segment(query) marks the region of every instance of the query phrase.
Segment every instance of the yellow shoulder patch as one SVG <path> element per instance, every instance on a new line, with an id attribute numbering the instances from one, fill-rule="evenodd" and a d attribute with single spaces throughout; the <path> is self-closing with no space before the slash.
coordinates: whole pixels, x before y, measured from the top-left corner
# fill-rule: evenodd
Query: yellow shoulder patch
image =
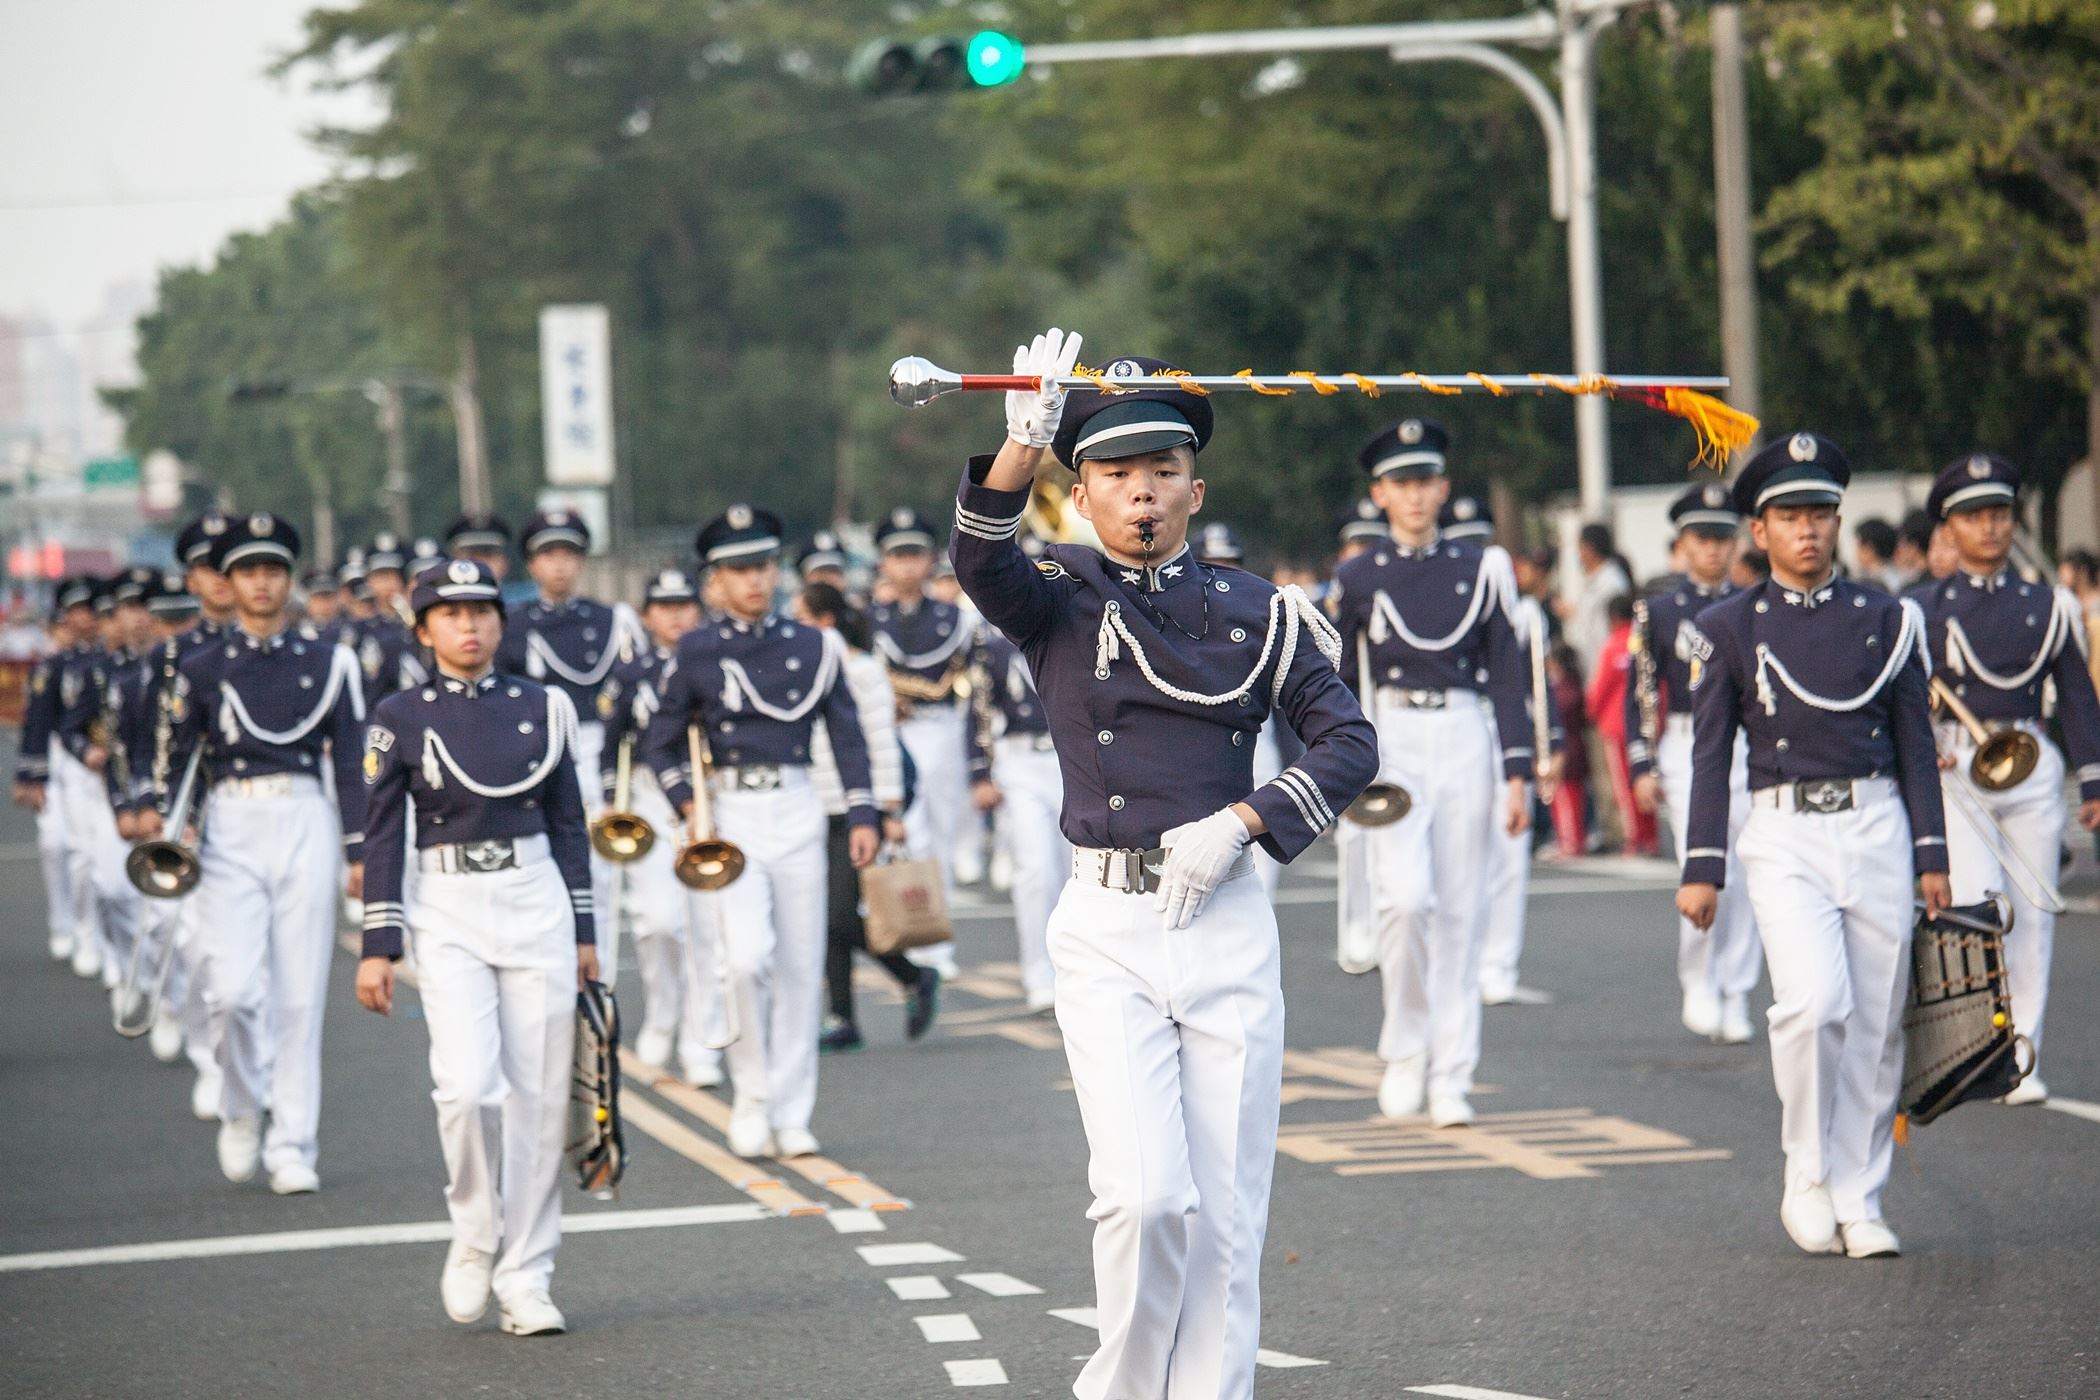
<path id="1" fill-rule="evenodd" d="M 364 754 L 362 764 L 364 776 L 368 784 L 376 782 L 379 775 L 381 763 L 381 756 L 376 750 L 368 749 Z"/>

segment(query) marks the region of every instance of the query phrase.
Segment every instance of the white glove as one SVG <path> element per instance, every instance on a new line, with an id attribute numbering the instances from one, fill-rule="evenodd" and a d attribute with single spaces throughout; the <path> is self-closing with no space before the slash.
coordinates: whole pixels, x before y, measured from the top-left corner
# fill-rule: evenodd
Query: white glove
<path id="1" fill-rule="evenodd" d="M 1044 385 L 1037 391 L 1008 391 L 1005 397 L 1009 437 L 1021 445 L 1042 448 L 1050 447 L 1060 423 L 1066 395 L 1053 381 L 1071 375 L 1078 359 L 1083 339 L 1076 331 L 1068 337 L 1055 327 L 1015 350 L 1013 373 L 1041 377 Z"/>
<path id="2" fill-rule="evenodd" d="M 1243 848 L 1254 838 L 1242 819 L 1228 807 L 1163 833 L 1161 843 L 1168 853 L 1156 906 L 1165 915 L 1163 926 L 1171 929 L 1184 928 L 1201 913 L 1213 891 L 1224 878 Z"/>

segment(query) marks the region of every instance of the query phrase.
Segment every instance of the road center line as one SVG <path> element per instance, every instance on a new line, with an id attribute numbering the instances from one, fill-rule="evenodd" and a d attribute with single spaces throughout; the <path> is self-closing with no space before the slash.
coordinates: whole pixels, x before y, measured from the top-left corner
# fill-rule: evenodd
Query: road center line
<path id="1" fill-rule="evenodd" d="M 982 1340 L 982 1335 L 967 1313 L 923 1315 L 912 1318 L 927 1342 L 933 1344 L 977 1341 Z"/>
<path id="2" fill-rule="evenodd" d="M 1542 1400 L 1542 1398 L 1523 1395 L 1517 1393 L 1453 1384 L 1437 1385 L 1407 1388 L 1409 1393 L 1443 1397 L 1447 1400 Z"/>

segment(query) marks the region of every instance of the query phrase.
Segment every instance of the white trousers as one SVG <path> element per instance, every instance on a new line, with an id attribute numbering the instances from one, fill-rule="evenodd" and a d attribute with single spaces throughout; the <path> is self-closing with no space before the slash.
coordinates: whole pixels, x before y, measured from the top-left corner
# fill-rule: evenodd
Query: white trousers
<path id="1" fill-rule="evenodd" d="M 705 1048 L 719 1003 L 714 966 L 715 929 L 697 925 L 695 902 L 675 875 L 675 853 L 686 839 L 686 826 L 663 795 L 652 775 L 638 765 L 633 774 L 631 800 L 634 811 L 658 833 L 654 847 L 644 858 L 621 867 L 626 885 L 624 907 L 630 912 L 645 999 L 642 1027 L 675 1035 L 680 1059 L 689 1067 L 715 1062 L 718 1053 Z"/>
<path id="2" fill-rule="evenodd" d="M 1346 971 L 1365 972 L 1378 963 L 1378 932 L 1370 868 L 1369 829 L 1345 818 L 1334 825 L 1337 862 L 1337 961 Z"/>
<path id="3" fill-rule="evenodd" d="M 964 742 L 967 711 L 959 702 L 944 705 L 921 704 L 898 727 L 899 736 L 916 769 L 914 801 L 905 814 L 908 850 L 915 858 L 937 860 L 947 892 L 953 894 L 955 851 L 965 812 L 969 810 L 968 773 Z"/>
<path id="4" fill-rule="evenodd" d="M 78 918 L 72 875 L 72 862 L 64 796 L 57 773 L 56 757 L 62 750 L 55 740 L 48 746 L 51 779 L 45 785 L 45 803 L 37 815 L 37 843 L 47 902 L 47 926 L 51 945 L 54 950 L 70 945 L 75 937 Z"/>
<path id="5" fill-rule="evenodd" d="M 1943 789 L 1960 788 L 1994 818 L 2005 834 L 1986 840 L 1964 814 L 1959 799 L 1949 792 L 1944 799 L 1952 895 L 1957 904 L 1981 902 L 1991 890 L 2004 893 L 2013 903 L 2014 925 L 2003 946 L 2015 1029 L 2029 1039 L 2040 1056 L 2057 916 L 2033 905 L 2007 871 L 1994 842 L 2007 841 L 2032 870 L 2053 887 L 2057 884 L 2061 847 L 2067 816 L 2063 795 L 2065 763 L 2061 752 L 2039 727 L 2033 727 L 2042 754 L 2033 773 L 2017 787 L 1997 794 L 1977 788 L 1967 775 L 1976 747 L 1964 730 L 1942 726 L 1941 746 L 1955 755 L 1956 765 L 1941 772 Z"/>
<path id="6" fill-rule="evenodd" d="M 63 795 L 71 895 L 74 905 L 76 938 L 92 938 L 101 952 L 104 984 L 112 987 L 120 976 L 143 913 L 142 899 L 124 872 L 130 847 L 117 832 L 104 778 L 61 749 L 52 768 L 56 789 Z"/>
<path id="7" fill-rule="evenodd" d="M 265 1169 L 316 1164 L 320 1095 L 322 1026 L 342 871 L 341 834 L 337 813 L 315 778 L 293 777 L 291 796 L 244 796 L 222 786 L 209 799 L 201 856 L 203 874 L 196 893 L 198 966 L 225 1083 L 220 1117 L 229 1120 L 258 1116 L 267 1106 L 271 1118 L 262 1153 Z"/>
<path id="8" fill-rule="evenodd" d="M 1004 798 L 1000 808 L 1002 824 L 1009 837 L 1013 862 L 1012 893 L 1024 990 L 1029 999 L 1038 999 L 1052 994 L 1055 977 L 1046 942 L 1049 922 L 1071 868 L 1072 850 L 1061 831 L 1062 783 L 1056 752 L 1035 749 L 1032 736 L 998 740 L 994 772 Z"/>
<path id="9" fill-rule="evenodd" d="M 1073 1388 L 1082 1400 L 1238 1400 L 1252 1395 L 1260 1317 L 1259 1272 L 1276 1146 L 1285 1026 L 1274 910 L 1257 879 L 1246 874 L 1223 883 L 1187 929 L 1164 930 L 1152 895 L 1125 894 L 1077 880 L 1068 881 L 1051 920 L 1048 943 L 1056 971 L 1056 1009 L 1090 1151 L 1089 1177 L 1100 1343 Z"/>
<path id="10" fill-rule="evenodd" d="M 826 817 L 805 769 L 788 769 L 782 787 L 766 792 L 716 791 L 713 809 L 719 835 L 741 847 L 748 862 L 740 878 L 720 891 L 692 896 L 713 909 L 696 911 L 695 918 L 720 920 L 741 1034 L 724 1052 L 737 1106 L 762 1105 L 773 1129 L 807 1129 L 814 1109 L 818 1074 L 817 1040 L 821 1025 L 827 908 Z"/>
<path id="11" fill-rule="evenodd" d="M 1497 813 L 1491 820 L 1492 829 L 1488 848 L 1481 961 L 1479 979 L 1482 987 L 1507 991 L 1518 984 L 1518 965 L 1526 932 L 1526 911 L 1534 832 L 1530 829 L 1511 835 Z M 1524 798 L 1528 811 L 1533 807 L 1533 788 L 1527 783 Z"/>
<path id="12" fill-rule="evenodd" d="M 1782 1107 L 1782 1139 L 1789 1185 L 1827 1184 L 1840 1223 L 1881 1218 L 1881 1193 L 1889 1172 L 1903 1052 L 1901 1018 L 1908 991 L 1908 957 L 1913 910 L 1913 856 L 1907 815 L 1891 781 L 1880 780 L 1855 809 L 1831 814 L 1801 813 L 1754 805 L 1737 846 L 1767 960 L 1774 998 L 1768 1023 L 1775 1080 Z"/>
<path id="13" fill-rule="evenodd" d="M 177 1019 L 183 1029 L 185 1054 L 199 1075 L 218 1072 L 218 1041 L 201 971 L 202 954 L 199 898 L 195 891 L 174 903 L 173 956 L 165 997 L 166 1010 Z"/>
<path id="14" fill-rule="evenodd" d="M 617 937 L 615 880 L 616 866 L 592 850 L 590 860 L 594 910 L 601 911 L 599 939 L 602 979 L 609 988 L 615 985 L 620 954 Z M 573 750 L 586 821 L 594 820 L 605 808 L 599 767 L 605 739 L 603 723 L 593 719 L 579 719 Z M 580 716 L 593 713 L 592 706 L 578 705 Z"/>
<path id="15" fill-rule="evenodd" d="M 520 844 L 530 851 L 513 870 L 479 873 L 424 872 L 417 905 L 411 910 L 421 997 L 430 1037 L 430 1065 L 440 1140 L 448 1175 L 446 1201 L 456 1240 L 495 1257 L 492 1287 L 500 1299 L 547 1288 L 561 1236 L 560 1174 L 568 1118 L 576 1020 L 577 968 L 574 920 L 564 882 L 541 836 Z"/>
<path id="16" fill-rule="evenodd" d="M 1476 705 L 1462 704 L 1436 710 L 1403 708 L 1379 702 L 1377 722 L 1381 759 L 1380 780 L 1403 784 L 1414 800 L 1406 818 L 1367 831 L 1384 998 L 1384 1020 L 1377 1053 L 1388 1063 L 1427 1053 L 1427 1091 L 1432 1097 L 1469 1094 L 1482 1043 L 1479 962 L 1487 880 L 1499 806 L 1492 724 Z"/>
<path id="17" fill-rule="evenodd" d="M 1758 981 L 1760 954 L 1757 925 L 1737 848 L 1750 813 L 1746 738 L 1738 733 L 1731 772 L 1731 798 L 1726 871 L 1713 926 L 1703 931 L 1679 917 L 1678 972 L 1681 988 L 1686 994 L 1707 993 L 1720 997 L 1746 996 Z M 1685 859 L 1692 778 L 1692 727 L 1688 716 L 1668 720 L 1656 748 L 1655 761 L 1680 869 Z"/>

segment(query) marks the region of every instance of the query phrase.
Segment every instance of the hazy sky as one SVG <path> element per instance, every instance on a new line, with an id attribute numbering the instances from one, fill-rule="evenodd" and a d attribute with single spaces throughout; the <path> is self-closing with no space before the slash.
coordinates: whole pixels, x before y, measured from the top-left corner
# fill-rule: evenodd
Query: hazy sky
<path id="1" fill-rule="evenodd" d="M 283 210 L 292 192 L 327 175 L 329 165 L 304 136 L 320 120 L 358 122 L 369 112 L 365 102 L 315 96 L 262 72 L 272 59 L 297 43 L 300 18 L 315 0 L 0 0 L 0 312 L 41 312 L 70 337 L 94 337 L 108 288 L 128 280 L 150 284 L 161 266 L 206 260 L 230 232 L 265 227 Z"/>

